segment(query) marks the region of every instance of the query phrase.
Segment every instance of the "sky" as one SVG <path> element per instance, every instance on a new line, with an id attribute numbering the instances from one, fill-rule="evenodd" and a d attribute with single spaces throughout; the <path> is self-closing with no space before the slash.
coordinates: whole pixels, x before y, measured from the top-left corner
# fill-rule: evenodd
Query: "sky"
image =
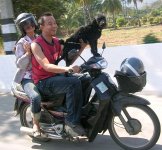
<path id="1" fill-rule="evenodd" d="M 138 3 L 138 7 L 140 8 L 146 5 L 148 5 L 153 4 L 151 3 L 158 1 L 156 0 L 143 0 L 143 3 L 139 2 Z M 129 5 L 132 6 L 133 6 L 133 4 Z"/>

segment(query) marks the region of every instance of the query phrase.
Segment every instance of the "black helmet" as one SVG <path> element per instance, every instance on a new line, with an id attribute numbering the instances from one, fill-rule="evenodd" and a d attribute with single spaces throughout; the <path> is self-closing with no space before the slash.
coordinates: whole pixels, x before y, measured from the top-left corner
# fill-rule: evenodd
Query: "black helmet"
<path id="1" fill-rule="evenodd" d="M 15 21 L 15 22 L 17 26 L 18 30 L 20 30 L 21 34 L 25 34 L 24 35 L 26 34 L 24 28 L 25 25 L 31 24 L 33 26 L 37 27 L 37 23 L 34 16 L 30 13 L 20 13 L 22 14 L 18 15 Z"/>
<path id="2" fill-rule="evenodd" d="M 131 57 L 132 58 L 127 58 L 122 62 L 120 67 L 121 71 L 122 72 L 127 75 L 130 76 L 140 76 L 145 72 L 143 63 L 139 58 Z"/>

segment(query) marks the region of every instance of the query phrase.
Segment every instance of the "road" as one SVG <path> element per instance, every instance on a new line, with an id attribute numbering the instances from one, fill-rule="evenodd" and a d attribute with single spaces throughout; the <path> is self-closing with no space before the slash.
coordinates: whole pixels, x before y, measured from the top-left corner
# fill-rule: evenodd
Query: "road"
<path id="1" fill-rule="evenodd" d="M 47 143 L 45 142 L 38 142 L 34 141 L 29 137 L 25 135 L 22 135 L 19 130 L 20 127 L 19 116 L 14 116 L 13 108 L 14 106 L 14 99 L 10 94 L 4 95 L 1 94 L 0 97 L 0 149 L 3 150 L 29 150 L 33 149 L 40 150 L 73 150 L 71 149 L 78 150 L 84 150 L 82 149 L 89 150 L 122 150 L 112 139 L 109 135 L 99 135 L 95 140 L 93 143 L 85 142 L 72 142 L 61 140 L 52 140 Z M 159 118 L 162 125 L 162 97 L 152 96 L 154 95 L 147 96 L 143 95 L 141 96 L 147 99 L 151 102 L 151 106 L 154 111 L 155 111 Z M 162 134 L 157 143 L 151 150 L 162 150 Z"/>

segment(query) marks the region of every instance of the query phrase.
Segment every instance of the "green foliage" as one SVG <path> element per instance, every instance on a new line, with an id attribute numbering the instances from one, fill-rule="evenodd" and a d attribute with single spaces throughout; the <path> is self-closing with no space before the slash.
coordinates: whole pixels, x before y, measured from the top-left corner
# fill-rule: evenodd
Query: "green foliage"
<path id="1" fill-rule="evenodd" d="M 63 29 L 66 29 L 66 34 L 70 34 L 71 31 L 73 31 L 80 26 L 84 24 L 84 19 L 82 14 L 82 10 L 77 8 L 79 8 L 79 7 L 77 3 L 67 3 L 66 6 L 68 9 L 66 14 L 62 16 L 62 22 L 60 27 Z"/>
<path id="2" fill-rule="evenodd" d="M 145 16 L 141 18 L 141 21 L 143 25 L 146 25 L 147 23 L 147 16 Z"/>
<path id="3" fill-rule="evenodd" d="M 138 18 L 132 18 L 132 20 L 131 18 L 127 24 L 127 26 L 137 26 L 139 22 Z"/>
<path id="4" fill-rule="evenodd" d="M 103 10 L 107 11 L 113 14 L 115 13 L 119 13 L 122 9 L 121 1 L 119 0 L 105 0 L 102 6 L 103 6 Z"/>
<path id="5" fill-rule="evenodd" d="M 69 4 L 73 5 L 77 5 L 78 6 L 75 13 L 77 13 L 79 9 L 80 16 L 81 15 L 84 20 L 84 25 L 85 25 L 91 22 L 96 15 L 97 14 L 102 12 L 102 4 L 101 0 L 68 0 L 72 3 Z"/>
<path id="6" fill-rule="evenodd" d="M 161 24 L 162 22 L 162 17 L 155 17 L 153 21 L 153 24 Z"/>
<path id="7" fill-rule="evenodd" d="M 113 19 L 113 27 L 116 28 L 116 14 L 120 14 L 118 13 L 122 11 L 122 5 L 120 0 L 105 0 L 103 3 L 102 8 L 103 12 L 108 13 L 108 12 L 112 15 Z"/>
<path id="8" fill-rule="evenodd" d="M 151 11 L 150 15 L 153 17 L 159 16 L 160 14 L 160 10 L 156 10 L 158 9 Z"/>
<path id="9" fill-rule="evenodd" d="M 119 17 L 121 18 L 117 18 L 116 23 L 118 27 L 124 27 L 122 26 L 126 25 L 126 21 L 124 17 Z"/>
<path id="10" fill-rule="evenodd" d="M 158 17 L 150 17 L 148 18 L 148 22 L 152 25 L 157 25 L 162 23 L 162 17 L 160 16 Z"/>
<path id="11" fill-rule="evenodd" d="M 21 13 L 26 12 L 32 13 L 38 17 L 45 12 L 52 12 L 54 15 L 58 23 L 60 23 L 60 20 L 61 16 L 65 14 L 66 13 L 66 9 L 64 3 L 64 1 L 62 0 L 11 0 L 13 1 L 13 5 L 15 16 L 17 16 Z"/>
<path id="12" fill-rule="evenodd" d="M 153 24 L 154 18 L 155 17 L 149 17 L 148 20 L 151 25 Z"/>
<path id="13" fill-rule="evenodd" d="M 1 23 L 0 26 L 0 37 L 2 33 L 1 28 Z"/>
<path id="14" fill-rule="evenodd" d="M 144 44 L 153 43 L 159 43 L 160 41 L 157 37 L 156 39 L 156 35 L 155 37 L 151 32 L 150 34 L 146 35 L 143 40 Z"/>
<path id="15" fill-rule="evenodd" d="M 111 21 L 112 22 L 109 21 L 107 25 L 107 28 L 113 28 L 114 26 L 113 22 Z"/>
<path id="16" fill-rule="evenodd" d="M 0 35 L 0 47 L 2 47 L 2 42 L 3 44 L 2 38 Z"/>
<path id="17" fill-rule="evenodd" d="M 3 52 L 3 41 L 1 35 L 0 36 L 0 54 L 4 53 Z"/>
<path id="18" fill-rule="evenodd" d="M 78 28 L 83 25 L 85 25 L 91 21 L 97 15 L 95 14 L 102 13 L 109 17 L 108 23 L 109 28 L 110 27 L 114 27 L 131 26 L 135 26 L 140 25 L 140 21 L 142 25 L 151 24 L 158 24 L 162 22 L 161 20 L 162 14 L 162 7 L 161 3 L 156 4 L 156 8 L 152 9 L 152 7 L 142 10 L 138 10 L 136 1 L 143 2 L 143 0 L 88 0 L 12 0 L 13 2 L 15 17 L 17 17 L 20 13 L 25 12 L 29 12 L 34 14 L 37 18 L 38 19 L 40 15 L 47 11 L 53 13 L 55 17 L 58 24 L 60 33 L 67 33 L 69 34 Z M 132 8 L 124 7 L 124 5 L 122 5 L 124 1 L 127 2 L 133 2 L 136 9 Z M 125 17 L 120 17 L 123 16 Z"/>

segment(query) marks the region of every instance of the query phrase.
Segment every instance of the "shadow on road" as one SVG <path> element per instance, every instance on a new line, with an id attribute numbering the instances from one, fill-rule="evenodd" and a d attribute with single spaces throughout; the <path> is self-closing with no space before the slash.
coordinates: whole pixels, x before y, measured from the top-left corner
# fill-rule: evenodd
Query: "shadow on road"
<path id="1" fill-rule="evenodd" d="M 83 149 L 90 150 L 90 149 L 97 150 L 101 149 L 104 150 L 108 149 L 113 150 L 124 150 L 118 146 L 112 139 L 109 135 L 98 135 L 98 137 L 94 140 L 95 141 L 90 143 L 86 141 L 75 142 L 62 140 L 52 140 L 48 142 L 39 142 L 33 141 L 33 144 L 32 149 L 43 149 L 51 150 L 55 149 L 60 150 L 65 150 L 63 149 L 70 150 L 72 149 L 79 150 Z M 162 145 L 160 145 L 156 144 L 151 150 L 160 150 L 162 149 Z M 134 141 L 138 142 L 142 140 L 140 139 L 134 139 Z M 143 141 L 145 141 L 144 139 Z"/>
<path id="2" fill-rule="evenodd" d="M 106 135 L 98 135 L 98 136 L 94 141 L 94 142 L 81 141 L 75 142 L 63 140 L 52 140 L 47 143 L 39 142 L 32 141 L 36 143 L 35 144 L 33 143 L 32 149 L 41 149 L 54 150 L 52 149 L 62 150 L 67 149 L 65 150 L 70 150 L 74 149 L 75 150 L 79 150 L 84 149 L 89 150 L 93 149 L 94 150 L 105 149 L 122 150 L 111 138 L 110 136 Z"/>
<path id="3" fill-rule="evenodd" d="M 0 95 L 1 99 L 0 97 L 0 131 L 1 129 L 0 133 L 0 137 L 6 138 L 4 137 L 12 136 L 19 137 L 20 135 L 16 133 L 19 133 L 20 124 L 19 120 L 19 116 L 15 117 L 14 111 L 13 111 L 15 99 L 9 95 Z"/>

